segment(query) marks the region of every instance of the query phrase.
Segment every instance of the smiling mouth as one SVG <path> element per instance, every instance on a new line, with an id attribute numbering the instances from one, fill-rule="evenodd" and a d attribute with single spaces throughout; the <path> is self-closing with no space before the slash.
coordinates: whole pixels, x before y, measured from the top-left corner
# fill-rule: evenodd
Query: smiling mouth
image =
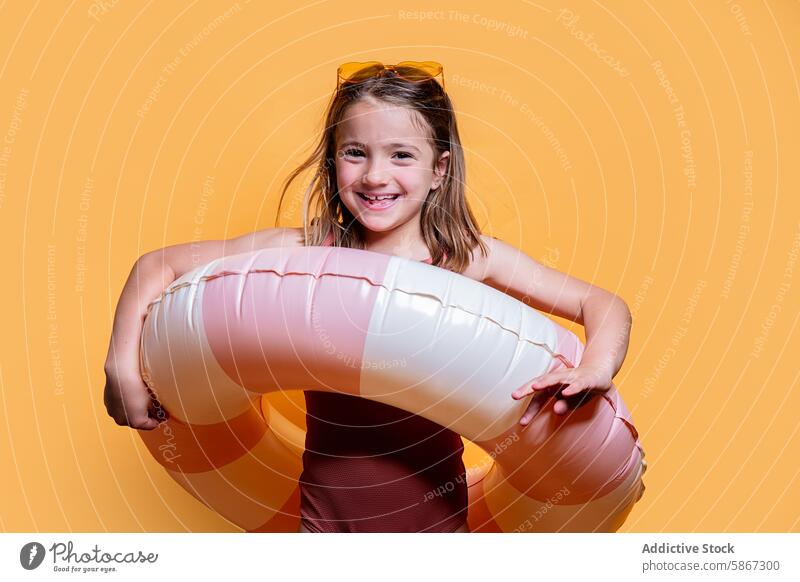
<path id="1" fill-rule="evenodd" d="M 382 195 L 368 195 L 361 192 L 357 192 L 358 196 L 366 201 L 371 202 L 375 202 L 385 200 L 394 200 L 400 196 L 400 194 Z"/>
<path id="2" fill-rule="evenodd" d="M 361 192 L 356 192 L 363 206 L 367 209 L 373 211 L 382 211 L 394 207 L 398 199 L 402 197 L 402 195 L 398 193 L 392 194 L 368 195 Z"/>

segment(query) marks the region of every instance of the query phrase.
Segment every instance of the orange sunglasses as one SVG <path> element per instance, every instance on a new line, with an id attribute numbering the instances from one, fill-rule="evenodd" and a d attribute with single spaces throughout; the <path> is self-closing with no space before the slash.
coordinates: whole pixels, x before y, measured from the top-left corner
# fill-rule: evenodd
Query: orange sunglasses
<path id="1" fill-rule="evenodd" d="M 419 62 L 415 61 L 405 61 L 392 65 L 385 65 L 378 61 L 370 61 L 366 62 L 349 62 L 341 65 L 337 71 L 337 87 L 342 84 L 358 83 L 370 78 L 384 75 L 390 71 L 399 77 L 411 82 L 419 82 L 436 79 L 444 89 L 443 67 L 440 63 L 432 61 Z"/>

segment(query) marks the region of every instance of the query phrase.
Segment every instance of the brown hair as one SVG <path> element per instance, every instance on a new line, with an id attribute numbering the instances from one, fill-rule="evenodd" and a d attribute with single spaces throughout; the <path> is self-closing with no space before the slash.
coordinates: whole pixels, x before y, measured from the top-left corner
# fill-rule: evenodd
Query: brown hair
<path id="1" fill-rule="evenodd" d="M 303 212 L 303 238 L 305 246 L 321 246 L 331 232 L 334 246 L 364 249 L 363 228 L 342 202 L 338 194 L 335 163 L 336 150 L 335 131 L 349 106 L 362 99 L 372 99 L 409 109 L 413 120 L 429 136 L 434 154 L 434 165 L 443 151 L 450 151 L 446 172 L 440 186 L 429 193 L 421 208 L 421 224 L 422 234 L 431 256 L 432 264 L 461 273 L 468 265 L 474 248 L 478 245 L 485 257 L 488 249 L 480 237 L 480 230 L 465 198 L 465 162 L 452 102 L 440 84 L 433 79 L 414 82 L 395 76 L 374 76 L 355 84 L 342 84 L 335 90 L 326 109 L 324 129 L 311 155 L 292 172 L 285 181 L 279 203 L 278 212 L 289 186 L 304 171 L 315 166 L 317 170 L 304 195 Z M 312 210 L 315 218 L 308 222 Z"/>

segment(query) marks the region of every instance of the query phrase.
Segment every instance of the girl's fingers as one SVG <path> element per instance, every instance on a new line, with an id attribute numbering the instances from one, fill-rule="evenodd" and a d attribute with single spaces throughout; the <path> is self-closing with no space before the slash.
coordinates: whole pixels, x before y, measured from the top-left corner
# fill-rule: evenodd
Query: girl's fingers
<path id="1" fill-rule="evenodd" d="M 530 411 L 526 411 L 526 412 L 521 418 L 519 422 L 519 424 L 524 426 L 530 423 L 530 422 L 535 415 L 530 413 Z"/>
<path id="2" fill-rule="evenodd" d="M 553 405 L 553 413 L 560 415 L 566 414 L 571 410 L 579 407 L 592 399 L 593 395 L 593 391 L 579 386 L 571 390 L 567 389 L 562 390 L 560 394 L 554 395 L 541 391 L 536 391 L 519 423 L 524 426 L 528 425 L 539 412 L 546 401 L 553 396 L 556 399 Z"/>
<path id="3" fill-rule="evenodd" d="M 534 380 L 531 384 L 537 389 L 542 388 L 542 389 L 558 385 L 568 386 L 579 380 L 572 370 L 564 370 L 548 374 L 539 379 Z"/>
<path id="4" fill-rule="evenodd" d="M 579 393 L 585 390 L 586 386 L 579 384 L 573 384 L 562 390 L 562 396 L 571 396 Z"/>
<path id="5" fill-rule="evenodd" d="M 553 411 L 557 414 L 561 415 L 566 414 L 569 410 L 569 406 L 566 400 L 562 399 L 558 399 L 555 403 L 553 407 Z"/>
<path id="6" fill-rule="evenodd" d="M 537 394 L 530 402 L 526 411 L 520 419 L 519 423 L 524 426 L 530 423 L 533 419 L 540 411 L 545 400 L 544 395 Z"/>
<path id="7" fill-rule="evenodd" d="M 534 391 L 530 384 L 526 384 L 517 389 L 511 394 L 512 398 L 517 399 L 517 400 L 526 397 Z"/>
<path id="8" fill-rule="evenodd" d="M 152 400 L 148 408 L 148 416 L 156 421 L 157 425 L 169 419 L 169 415 L 158 400 Z"/>
<path id="9" fill-rule="evenodd" d="M 590 389 L 580 391 L 572 395 L 566 394 L 562 391 L 562 398 L 560 398 L 554 407 L 554 410 L 559 414 L 563 414 L 570 410 L 574 410 L 593 400 L 596 395 L 600 393 L 600 391 Z"/>
<path id="10" fill-rule="evenodd" d="M 540 391 L 545 390 L 555 385 L 565 383 L 563 378 L 564 374 L 556 372 L 538 377 L 527 383 L 513 392 L 512 393 L 512 397 L 516 399 L 522 398 L 536 391 Z"/>
<path id="11" fill-rule="evenodd" d="M 544 389 L 551 386 L 565 382 L 564 381 L 564 374 L 559 372 L 547 374 L 535 379 L 531 383 L 531 387 L 535 389 Z"/>

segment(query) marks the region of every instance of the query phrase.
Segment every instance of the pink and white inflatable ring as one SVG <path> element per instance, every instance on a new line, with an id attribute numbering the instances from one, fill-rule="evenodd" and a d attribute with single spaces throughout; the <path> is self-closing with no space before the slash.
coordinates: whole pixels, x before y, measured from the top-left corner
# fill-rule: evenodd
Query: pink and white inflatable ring
<path id="1" fill-rule="evenodd" d="M 421 262 L 368 251 L 331 247 L 270 248 L 217 259 L 178 278 L 148 307 L 140 349 L 142 376 L 170 418 L 153 431 L 138 431 L 152 455 L 184 489 L 244 531 L 296 532 L 299 522 L 299 488 L 305 431 L 268 404 L 270 392 L 307 389 L 340 392 L 386 403 L 446 426 L 488 453 L 489 462 L 479 471 L 468 471 L 469 501 L 468 524 L 472 532 L 616 532 L 643 493 L 644 454 L 627 408 L 614 387 L 561 417 L 553 412 L 551 398 L 527 427 L 517 424 L 531 397 L 516 402 L 510 395 L 519 386 L 550 370 L 578 365 L 584 348 L 578 337 L 518 300 L 470 278 Z"/>

